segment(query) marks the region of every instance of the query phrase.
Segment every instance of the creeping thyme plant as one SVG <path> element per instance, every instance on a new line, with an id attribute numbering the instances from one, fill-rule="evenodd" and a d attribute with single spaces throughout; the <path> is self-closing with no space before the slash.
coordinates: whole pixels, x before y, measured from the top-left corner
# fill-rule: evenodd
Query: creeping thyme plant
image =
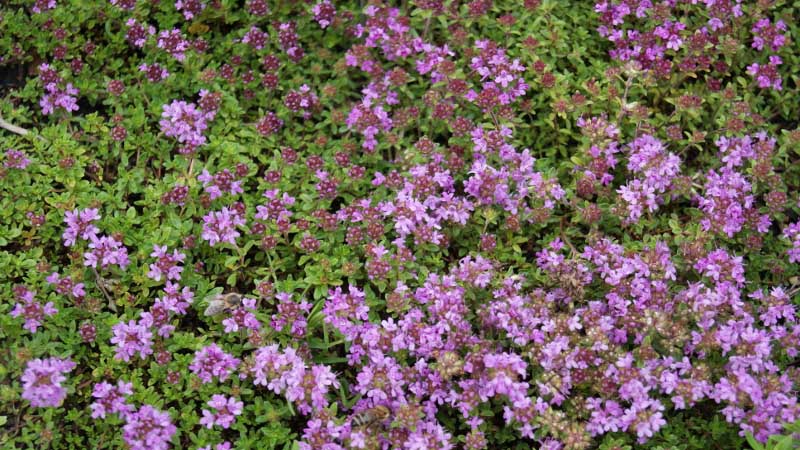
<path id="1" fill-rule="evenodd" d="M 0 8 L 0 439 L 3 448 L 182 449 L 737 449 L 790 441 L 800 415 L 800 121 L 800 4 L 787 0 L 361 0 L 6 0 Z"/>

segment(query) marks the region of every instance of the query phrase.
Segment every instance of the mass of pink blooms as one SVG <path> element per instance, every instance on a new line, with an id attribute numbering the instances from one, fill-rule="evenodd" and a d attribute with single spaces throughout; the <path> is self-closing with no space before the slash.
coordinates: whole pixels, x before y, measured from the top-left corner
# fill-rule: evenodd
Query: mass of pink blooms
<path id="1" fill-rule="evenodd" d="M 6 316 L 18 330 L 1 334 L 32 343 L 68 319 L 74 346 L 59 343 L 26 355 L 14 388 L 28 415 L 74 402 L 97 423 L 111 424 L 128 450 L 187 448 L 230 450 L 254 423 L 270 425 L 283 407 L 299 450 L 504 448 L 587 449 L 622 435 L 640 447 L 656 440 L 678 416 L 702 410 L 762 443 L 799 417 L 800 325 L 793 274 L 800 259 L 800 221 L 795 182 L 797 145 L 740 100 L 713 114 L 725 127 L 677 116 L 708 102 L 687 89 L 679 95 L 648 94 L 645 88 L 661 83 L 675 87 L 691 78 L 708 95 L 736 97 L 728 83 L 747 85 L 747 97 L 797 92 L 797 76 L 786 76 L 798 57 L 789 53 L 795 25 L 738 0 L 602 0 L 593 4 L 593 31 L 608 62 L 607 80 L 586 79 L 584 92 L 538 96 L 587 68 L 562 69 L 536 56 L 537 40 L 511 43 L 510 27 L 524 16 L 508 10 L 484 30 L 474 23 L 504 8 L 498 0 L 341 3 L 325 0 L 287 6 L 280 2 L 196 0 L 109 0 L 114 16 L 107 29 L 135 57 L 134 74 L 120 78 L 98 72 L 109 106 L 142 86 L 165 95 L 133 101 L 141 122 L 109 121 L 98 155 L 112 147 L 125 157 L 79 169 L 97 187 L 130 170 L 140 189 L 134 197 L 111 190 L 98 200 L 64 194 L 69 183 L 58 178 L 49 209 L 27 215 L 29 223 L 52 230 L 58 251 L 33 275 L 15 277 Z M 57 121 L 81 114 L 87 92 L 74 66 L 57 58 L 35 67 L 39 120 Z M 63 152 L 58 142 L 4 149 L 0 181 L 43 171 L 43 152 Z M 240 291 L 240 302 L 211 314 L 206 308 L 223 291 Z M 525 0 L 518 8 L 548 23 L 547 2 Z M 37 0 L 27 8 L 34 15 L 50 14 L 69 2 Z M 363 427 L 358 420 L 380 407 L 390 416 Z M 738 50 L 756 55 L 729 77 Z M 94 350 L 103 367 L 83 367 L 80 358 Z M 155 139 L 136 141 L 138 127 L 151 127 Z M 348 83 L 357 86 L 335 107 L 330 106 Z M 168 9 L 172 19 L 161 21 L 149 8 Z M 449 22 L 447 41 L 430 30 Z M 648 119 L 659 114 L 671 126 L 650 126 Z M 552 123 L 551 136 L 538 136 L 541 123 Z M 222 38 L 235 52 L 216 51 Z M 167 401 L 166 391 L 187 401 Z M 65 121 L 62 132 L 79 136 Z M 347 82 L 325 82 L 331 73 Z"/>

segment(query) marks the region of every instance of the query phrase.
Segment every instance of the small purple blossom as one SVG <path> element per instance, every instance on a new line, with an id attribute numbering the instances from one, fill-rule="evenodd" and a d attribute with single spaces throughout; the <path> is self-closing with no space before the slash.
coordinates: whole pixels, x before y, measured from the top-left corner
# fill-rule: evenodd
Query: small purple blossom
<path id="1" fill-rule="evenodd" d="M 61 405 L 67 394 L 65 388 L 60 384 L 67 380 L 65 374 L 73 370 L 76 364 L 69 359 L 53 358 L 46 359 L 35 359 L 28 361 L 26 368 L 21 378 L 23 392 L 22 398 L 30 401 L 32 407 L 57 407 Z"/>
<path id="2" fill-rule="evenodd" d="M 112 334 L 111 343 L 116 345 L 116 351 L 115 358 L 127 362 L 138 353 L 140 358 L 144 359 L 153 353 L 153 343 L 152 339 L 153 335 L 147 326 L 131 319 L 127 324 L 123 320 L 112 327 Z"/>
<path id="3" fill-rule="evenodd" d="M 312 305 L 303 298 L 299 303 L 292 300 L 290 293 L 280 292 L 274 295 L 279 302 L 277 306 L 278 313 L 272 315 L 272 319 L 271 326 L 277 330 L 281 330 L 288 325 L 290 325 L 290 333 L 297 338 L 301 338 L 305 336 L 307 323 L 306 316 L 310 311 Z"/>
<path id="4" fill-rule="evenodd" d="M 42 324 L 42 322 L 46 316 L 54 316 L 58 311 L 54 306 L 53 302 L 48 302 L 44 305 L 34 300 L 35 292 L 22 287 L 17 294 L 18 299 L 22 301 L 17 303 L 10 314 L 14 318 L 21 316 L 26 320 L 23 328 L 35 333 Z"/>
<path id="5" fill-rule="evenodd" d="M 94 385 L 92 396 L 96 399 L 90 406 L 92 411 L 91 416 L 93 419 L 100 418 L 104 418 L 109 414 L 120 414 L 121 417 L 125 417 L 128 413 L 132 412 L 133 408 L 130 404 L 126 403 L 126 396 L 133 393 L 133 384 L 119 379 L 116 386 L 104 381 Z"/>
<path id="6" fill-rule="evenodd" d="M 795 263 L 800 262 L 800 222 L 796 222 L 788 225 L 783 231 L 783 236 L 788 239 L 792 241 L 792 247 L 787 252 L 789 259 L 789 263 Z"/>
<path id="7" fill-rule="evenodd" d="M 190 47 L 190 42 L 184 38 L 180 30 L 178 29 L 172 29 L 159 32 L 157 43 L 158 48 L 163 49 L 179 62 L 183 62 L 185 58 L 185 53 Z"/>
<path id="8" fill-rule="evenodd" d="M 96 236 L 91 236 L 89 246 L 88 244 L 89 251 L 84 253 L 84 265 L 89 267 L 105 269 L 112 265 L 117 265 L 124 270 L 129 264 L 129 260 L 127 250 L 124 245 L 113 237 L 105 236 L 98 237 Z"/>
<path id="9" fill-rule="evenodd" d="M 190 370 L 200 378 L 203 383 L 208 383 L 212 381 L 212 377 L 217 377 L 221 382 L 226 380 L 233 370 L 238 367 L 240 360 L 224 352 L 216 343 L 212 343 L 196 352 L 193 360 L 189 367 Z"/>
<path id="10" fill-rule="evenodd" d="M 176 431 L 176 427 L 172 424 L 170 415 L 166 412 L 162 412 L 149 405 L 143 405 L 136 412 L 130 413 L 125 416 L 126 423 L 123 427 L 123 438 L 125 442 L 131 450 L 168 450 L 170 442 Z"/>
<path id="11" fill-rule="evenodd" d="M 768 64 L 764 64 L 754 63 L 747 67 L 747 73 L 754 77 L 760 88 L 771 88 L 778 91 L 782 91 L 782 80 L 781 76 L 778 72 L 778 66 L 782 64 L 782 59 L 776 55 L 770 55 Z"/>
<path id="12" fill-rule="evenodd" d="M 215 413 L 205 409 L 202 410 L 203 417 L 201 418 L 199 423 L 206 426 L 210 430 L 214 425 L 218 425 L 224 429 L 228 429 L 233 424 L 236 416 L 241 415 L 243 408 L 243 402 L 237 400 L 233 397 L 226 398 L 224 395 L 216 394 L 206 403 L 217 411 Z"/>
<path id="13" fill-rule="evenodd" d="M 162 81 L 168 77 L 169 73 L 167 69 L 156 63 L 150 64 L 142 63 L 138 68 L 140 72 L 145 73 L 149 81 L 156 83 Z"/>
<path id="14" fill-rule="evenodd" d="M 261 50 L 268 42 L 268 35 L 256 26 L 252 26 L 248 32 L 242 38 L 241 42 L 247 44 L 251 47 L 256 50 Z"/>
<path id="15" fill-rule="evenodd" d="M 312 8 L 312 12 L 314 15 L 314 20 L 324 29 L 330 26 L 336 14 L 336 10 L 334 5 L 328 0 L 323 0 L 322 2 L 318 3 Z"/>
<path id="16" fill-rule="evenodd" d="M 70 276 L 62 277 L 58 272 L 54 272 L 46 278 L 47 283 L 55 286 L 56 292 L 61 295 L 67 295 L 71 296 L 75 299 L 80 299 L 86 296 L 84 283 L 81 282 L 75 283 Z"/>
<path id="17" fill-rule="evenodd" d="M 55 9 L 57 6 L 57 0 L 36 0 L 32 8 L 31 8 L 33 12 L 39 14 L 47 10 Z"/>
<path id="18" fill-rule="evenodd" d="M 61 237 L 64 239 L 64 245 L 69 247 L 74 246 L 78 238 L 85 240 L 94 240 L 98 237 L 96 235 L 101 230 L 91 223 L 102 218 L 98 213 L 98 209 L 93 208 L 81 210 L 76 209 L 72 211 L 66 211 L 64 221 L 68 226 Z"/>
<path id="19" fill-rule="evenodd" d="M 204 191 L 209 194 L 209 199 L 214 200 L 220 197 L 225 193 L 233 196 L 239 194 L 243 193 L 242 185 L 242 181 L 237 179 L 227 168 L 217 173 L 212 176 L 207 169 L 203 169 L 202 173 L 198 177 L 198 181 L 203 182 Z"/>
<path id="20" fill-rule="evenodd" d="M 153 251 L 149 256 L 157 258 L 156 262 L 149 265 L 148 277 L 156 281 L 161 281 L 162 275 L 168 280 L 180 280 L 183 269 L 180 265 L 185 259 L 185 254 L 181 253 L 176 248 L 171 255 L 167 253 L 167 246 L 160 246 L 153 244 Z"/>
<path id="21" fill-rule="evenodd" d="M 147 27 L 139 23 L 134 18 L 130 18 L 125 22 L 128 29 L 126 33 L 126 40 L 133 45 L 140 48 L 146 43 L 147 37 L 155 34 L 156 30 L 153 26 L 148 25 Z"/>
<path id="22" fill-rule="evenodd" d="M 204 0 L 176 0 L 175 5 L 176 9 L 182 12 L 185 19 L 188 20 L 192 20 L 195 16 L 199 14 L 205 9 L 206 5 Z"/>
<path id="23" fill-rule="evenodd" d="M 3 164 L 5 168 L 23 170 L 27 168 L 31 161 L 24 152 L 13 149 L 8 149 L 5 154 L 5 159 Z"/>
<path id="24" fill-rule="evenodd" d="M 753 40 L 752 47 L 760 51 L 763 50 L 764 46 L 768 45 L 773 52 L 777 52 L 787 41 L 786 37 L 783 33 L 787 31 L 787 26 L 781 19 L 772 24 L 769 18 L 762 18 L 753 25 L 751 30 L 753 34 Z"/>
<path id="25" fill-rule="evenodd" d="M 261 327 L 261 323 L 256 317 L 254 313 L 256 309 L 256 300 L 249 298 L 243 298 L 240 306 L 231 311 L 229 316 L 222 321 L 225 333 L 233 333 L 238 331 L 241 329 L 259 330 Z"/>
<path id="26" fill-rule="evenodd" d="M 228 243 L 234 246 L 236 245 L 236 239 L 240 234 L 235 227 L 246 225 L 246 220 L 235 210 L 224 207 L 219 211 L 212 211 L 203 217 L 203 225 L 202 238 L 208 242 L 211 247 L 221 242 Z"/>
<path id="27" fill-rule="evenodd" d="M 132 10 L 135 8 L 136 2 L 138 0 L 110 0 L 110 3 L 115 6 L 128 11 Z"/>
<path id="28" fill-rule="evenodd" d="M 79 90 L 70 83 L 66 83 L 65 87 L 59 87 L 52 83 L 45 86 L 46 93 L 41 99 L 39 103 L 42 109 L 42 114 L 47 115 L 54 113 L 56 108 L 60 108 L 67 112 L 77 111 L 79 108 L 77 104 L 77 97 Z"/>
<path id="29" fill-rule="evenodd" d="M 166 136 L 177 138 L 178 142 L 185 145 L 187 152 L 206 143 L 206 138 L 203 134 L 207 127 L 208 114 L 197 108 L 194 103 L 188 103 L 182 100 L 176 100 L 168 104 L 164 104 L 163 109 L 162 118 L 159 123 L 162 131 Z"/>

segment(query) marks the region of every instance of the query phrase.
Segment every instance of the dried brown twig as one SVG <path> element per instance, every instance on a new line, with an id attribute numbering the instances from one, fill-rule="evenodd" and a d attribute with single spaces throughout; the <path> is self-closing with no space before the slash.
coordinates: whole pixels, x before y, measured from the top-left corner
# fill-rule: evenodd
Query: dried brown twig
<path id="1" fill-rule="evenodd" d="M 17 126 L 8 122 L 0 115 L 0 127 L 18 135 L 27 136 L 32 134 L 30 130 Z M 35 137 L 46 142 L 48 141 L 38 134 L 34 134 Z"/>

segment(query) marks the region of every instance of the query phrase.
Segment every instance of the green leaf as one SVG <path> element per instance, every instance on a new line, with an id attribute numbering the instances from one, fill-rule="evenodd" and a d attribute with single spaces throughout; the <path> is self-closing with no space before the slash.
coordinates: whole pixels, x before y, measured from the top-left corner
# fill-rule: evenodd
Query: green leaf
<path id="1" fill-rule="evenodd" d="M 755 439 L 753 435 L 749 432 L 746 433 L 746 438 L 748 442 L 751 446 L 753 450 L 763 450 L 764 446 Z"/>
<path id="2" fill-rule="evenodd" d="M 237 272 L 233 272 L 228 276 L 226 280 L 226 284 L 229 286 L 235 286 L 236 284 L 238 274 Z"/>

